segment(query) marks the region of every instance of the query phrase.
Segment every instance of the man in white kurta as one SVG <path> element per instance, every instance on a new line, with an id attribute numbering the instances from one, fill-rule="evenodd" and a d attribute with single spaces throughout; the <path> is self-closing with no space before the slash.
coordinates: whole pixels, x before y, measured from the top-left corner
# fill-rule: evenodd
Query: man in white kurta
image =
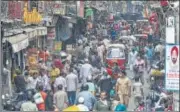
<path id="1" fill-rule="evenodd" d="M 138 55 L 137 50 L 136 52 L 133 48 L 132 50 L 129 54 L 128 59 L 128 64 L 130 68 L 131 72 L 133 70 L 133 66 L 135 61 L 137 57 L 137 53 Z"/>
<path id="2" fill-rule="evenodd" d="M 80 78 L 82 81 L 82 83 L 85 83 L 88 76 L 92 75 L 93 68 L 89 63 L 88 59 L 85 59 L 85 65 L 84 63 L 80 69 Z"/>

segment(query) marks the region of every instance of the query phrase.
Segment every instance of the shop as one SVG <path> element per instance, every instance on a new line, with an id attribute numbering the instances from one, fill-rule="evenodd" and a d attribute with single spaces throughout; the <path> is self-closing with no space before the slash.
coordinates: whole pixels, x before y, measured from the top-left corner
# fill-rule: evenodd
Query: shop
<path id="1" fill-rule="evenodd" d="M 11 36 L 4 38 L 4 41 L 6 41 L 10 43 L 12 47 L 12 53 L 13 51 L 12 56 L 12 57 L 10 61 L 12 61 L 12 67 L 13 69 L 18 68 L 20 68 L 20 70 L 23 70 L 25 66 L 26 62 L 25 64 L 25 57 L 24 53 L 25 55 L 25 50 L 28 46 L 29 45 L 28 36 L 24 34 L 16 34 L 18 35 Z"/>
<path id="2" fill-rule="evenodd" d="M 47 27 L 37 27 L 36 30 L 37 35 L 36 33 L 38 47 L 42 49 L 46 47 L 47 45 L 47 36 L 46 38 L 47 34 Z"/>
<path id="3" fill-rule="evenodd" d="M 37 34 L 36 30 L 32 28 L 25 28 L 24 30 L 28 37 L 29 43 L 30 46 L 28 47 L 32 47 L 37 48 L 38 46 L 38 40 L 36 36 Z"/>

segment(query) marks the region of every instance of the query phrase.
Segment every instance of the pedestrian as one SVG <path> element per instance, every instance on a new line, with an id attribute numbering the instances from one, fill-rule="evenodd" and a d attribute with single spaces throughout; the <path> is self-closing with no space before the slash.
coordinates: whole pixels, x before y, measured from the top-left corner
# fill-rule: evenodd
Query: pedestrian
<path id="1" fill-rule="evenodd" d="M 135 59 L 134 67 L 134 71 L 135 77 L 139 77 L 140 79 L 142 84 L 144 84 L 144 73 L 145 67 L 145 63 L 144 59 L 143 59 L 139 56 L 138 55 L 136 61 Z"/>
<path id="2" fill-rule="evenodd" d="M 67 90 L 68 97 L 69 103 L 69 105 L 74 105 L 76 96 L 77 88 L 78 90 L 78 79 L 77 74 L 76 76 L 73 72 L 73 67 L 70 67 L 69 71 L 70 73 L 66 76 Z"/>
<path id="3" fill-rule="evenodd" d="M 46 108 L 45 103 L 47 96 L 47 95 L 43 90 L 44 86 L 43 88 L 43 85 L 38 85 L 38 89 L 37 87 L 38 91 L 33 97 L 39 111 L 45 111 Z"/>
<path id="4" fill-rule="evenodd" d="M 52 68 L 50 72 L 51 81 L 54 82 L 56 78 L 57 78 L 60 73 L 59 67 L 58 69 L 54 64 L 52 64 Z"/>
<path id="5" fill-rule="evenodd" d="M 120 99 L 121 104 L 125 104 L 128 108 L 129 100 L 129 99 L 131 95 L 131 83 L 130 79 L 126 76 L 126 72 L 124 71 L 120 71 L 122 72 L 118 75 L 120 76 L 117 81 L 116 84 L 116 92 L 118 95 Z"/>
<path id="6" fill-rule="evenodd" d="M 104 74 L 100 79 L 98 84 L 100 88 L 100 91 L 105 91 L 107 95 L 107 99 L 111 98 L 110 97 L 110 92 L 113 86 L 112 80 L 110 76 L 106 73 L 104 73 Z"/>
<path id="7" fill-rule="evenodd" d="M 37 84 L 39 80 L 38 77 L 38 72 L 34 72 L 32 78 L 33 76 L 33 82 L 32 80 L 31 86 L 33 90 L 36 90 Z"/>
<path id="8" fill-rule="evenodd" d="M 115 62 L 113 67 L 112 68 L 112 73 L 113 71 L 112 75 L 113 73 L 113 78 L 116 79 L 118 78 L 118 74 L 122 71 L 121 70 L 117 62 Z"/>
<path id="9" fill-rule="evenodd" d="M 40 73 L 40 76 L 38 76 L 38 83 L 36 84 L 41 85 L 43 85 L 43 89 L 44 91 L 49 90 L 51 89 L 50 82 L 50 80 L 48 76 L 47 75 L 47 71 L 45 69 L 41 69 L 39 73 Z"/>
<path id="10" fill-rule="evenodd" d="M 58 90 L 59 91 L 55 92 L 53 99 L 54 105 L 59 109 L 57 110 L 61 111 L 66 108 L 67 108 L 68 104 L 68 100 L 67 93 L 62 89 L 64 88 L 62 84 L 60 84 L 57 86 Z"/>
<path id="11" fill-rule="evenodd" d="M 86 80 L 89 75 L 92 75 L 93 68 L 91 64 L 90 66 L 88 59 L 85 59 L 85 63 L 81 66 L 80 71 L 80 78 L 83 82 L 81 83 L 86 83 Z"/>
<path id="12" fill-rule="evenodd" d="M 140 83 L 139 78 L 135 77 L 135 83 L 132 85 L 133 89 L 134 103 L 137 107 L 139 105 L 137 104 L 141 101 L 142 101 L 144 93 L 143 95 L 143 86 L 141 82 Z"/>
<path id="13" fill-rule="evenodd" d="M 26 84 L 25 77 L 21 74 L 20 70 L 16 70 L 16 75 L 18 76 L 15 76 L 14 81 L 15 85 L 17 89 L 18 94 L 20 92 L 22 92 L 26 90 Z"/>
<path id="14" fill-rule="evenodd" d="M 60 85 L 63 85 L 63 89 L 65 92 L 67 85 L 66 80 L 63 75 L 65 74 L 62 73 L 60 74 L 59 75 L 55 80 L 54 83 L 53 87 L 54 85 L 54 90 L 55 92 L 58 88 L 57 89 L 58 85 L 62 84 Z"/>
<path id="15" fill-rule="evenodd" d="M 30 91 L 28 91 L 27 96 L 27 101 L 23 102 L 21 106 L 20 111 L 30 111 L 28 112 L 32 111 L 33 112 L 38 111 L 38 109 L 35 103 L 32 102 L 33 98 L 33 93 Z"/>
<path id="16" fill-rule="evenodd" d="M 29 66 L 25 66 L 25 68 L 23 74 L 24 76 L 28 71 L 29 73 L 30 68 L 29 70 Z"/>
<path id="17" fill-rule="evenodd" d="M 102 43 L 101 41 L 98 45 L 97 50 L 99 58 L 100 56 L 101 62 L 102 64 L 103 62 L 104 57 L 103 59 L 104 56 L 103 55 L 105 51 L 105 48 L 103 44 Z"/>
<path id="18" fill-rule="evenodd" d="M 85 84 L 87 84 L 89 88 L 89 92 L 91 92 L 94 96 L 95 94 L 95 85 L 92 81 L 92 76 L 88 76 L 87 79 L 87 83 Z"/>
<path id="19" fill-rule="evenodd" d="M 47 92 L 47 96 L 45 102 L 46 111 L 53 111 L 54 110 L 53 97 L 53 91 L 52 90 L 48 90 Z"/>
<path id="20" fill-rule="evenodd" d="M 132 49 L 128 56 L 128 64 L 130 68 L 131 72 L 133 69 L 134 61 L 137 57 L 138 52 L 134 50 L 136 49 L 133 48 Z"/>
<path id="21" fill-rule="evenodd" d="M 29 90 L 30 90 L 34 89 L 33 85 L 34 87 L 33 82 L 34 84 L 33 80 L 34 81 L 32 76 L 30 76 L 28 72 L 25 72 L 24 77 L 25 75 L 25 79 L 27 86 L 26 84 L 26 89 Z"/>
<path id="22" fill-rule="evenodd" d="M 74 104 L 77 104 L 79 98 L 82 97 L 84 98 L 84 105 L 86 105 L 90 111 L 92 111 L 96 102 L 96 98 L 92 95 L 92 93 L 88 91 L 89 88 L 87 84 L 83 84 L 82 87 L 82 91 L 78 93 L 77 97 L 75 102 L 77 102 Z"/>
<path id="23" fill-rule="evenodd" d="M 63 71 L 66 75 L 69 74 L 70 64 L 71 64 L 69 60 L 66 60 L 63 70 Z"/>
<path id="24" fill-rule="evenodd" d="M 89 43 L 86 43 L 85 47 L 84 48 L 84 52 L 87 59 L 89 56 L 90 48 Z"/>
<path id="25" fill-rule="evenodd" d="M 56 68 L 59 68 L 59 70 L 62 70 L 64 66 L 62 63 L 62 60 L 57 57 L 59 56 L 54 56 L 53 62 L 53 66 L 54 64 Z"/>
<path id="26" fill-rule="evenodd" d="M 109 100 L 108 102 L 107 98 L 106 100 L 107 96 L 105 91 L 102 91 L 100 94 L 100 100 L 96 102 L 95 107 L 94 105 L 94 110 L 97 111 L 111 111 L 111 104 Z"/>
<path id="27" fill-rule="evenodd" d="M 85 105 L 84 104 L 84 98 L 83 97 L 79 97 L 77 107 L 80 108 L 81 111 L 89 111 L 88 107 Z"/>

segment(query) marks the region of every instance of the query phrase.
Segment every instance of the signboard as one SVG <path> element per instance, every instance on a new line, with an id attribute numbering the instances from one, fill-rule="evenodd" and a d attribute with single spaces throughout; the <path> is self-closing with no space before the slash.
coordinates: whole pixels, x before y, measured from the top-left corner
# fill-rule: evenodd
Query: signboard
<path id="1" fill-rule="evenodd" d="M 53 39 L 53 41 L 56 37 L 56 34 L 55 27 L 48 27 L 47 30 L 47 39 L 51 39 L 49 40 Z"/>
<path id="2" fill-rule="evenodd" d="M 8 1 L 8 15 L 10 19 L 21 19 L 22 15 L 22 10 L 21 6 L 22 2 L 14 1 Z"/>
<path id="3" fill-rule="evenodd" d="M 65 15 L 65 8 L 66 10 L 65 4 L 61 3 L 59 2 L 61 1 L 55 1 L 53 8 L 53 14 L 61 15 Z"/>
<path id="4" fill-rule="evenodd" d="M 67 14 L 70 15 L 77 15 L 77 9 L 76 4 L 77 6 L 76 1 L 70 1 L 73 3 L 69 3 L 66 8 L 67 10 Z"/>
<path id="5" fill-rule="evenodd" d="M 45 9 L 45 1 L 38 1 L 38 12 L 43 13 Z"/>
<path id="6" fill-rule="evenodd" d="M 37 12 L 37 9 L 35 8 L 32 9 L 32 11 L 28 11 L 28 5 L 29 4 L 25 3 L 23 17 L 24 22 L 27 24 L 39 24 L 41 22 L 42 18 L 41 14 Z"/>
<path id="7" fill-rule="evenodd" d="M 175 18 L 171 16 L 172 17 L 168 17 L 166 20 L 166 43 L 169 44 L 174 44 L 175 42 Z"/>
<path id="8" fill-rule="evenodd" d="M 82 17 L 83 19 L 84 15 L 84 1 L 77 1 L 77 16 Z"/>
<path id="9" fill-rule="evenodd" d="M 165 86 L 167 90 L 178 91 L 179 91 L 179 74 L 180 76 L 179 71 L 179 45 L 166 45 L 166 61 L 165 76 L 166 74 L 165 78 L 166 76 L 165 81 L 166 79 L 165 83 Z"/>
<path id="10" fill-rule="evenodd" d="M 56 41 L 55 40 L 54 49 L 56 52 L 60 52 L 62 48 L 62 42 Z"/>

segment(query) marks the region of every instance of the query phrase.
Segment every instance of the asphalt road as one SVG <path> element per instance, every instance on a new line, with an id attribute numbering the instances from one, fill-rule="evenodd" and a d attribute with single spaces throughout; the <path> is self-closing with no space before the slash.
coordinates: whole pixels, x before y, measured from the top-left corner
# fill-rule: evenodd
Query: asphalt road
<path id="1" fill-rule="evenodd" d="M 149 78 L 149 73 L 148 75 L 146 71 L 145 70 L 144 77 L 144 82 L 145 82 L 143 86 L 143 90 L 145 98 L 148 94 L 149 92 L 149 85 L 147 81 L 148 76 Z M 133 111 L 136 107 L 136 105 L 134 103 L 134 97 L 132 94 L 131 96 L 128 107 L 128 111 Z M 133 73 L 129 70 L 125 71 L 127 72 L 127 76 L 131 79 L 133 77 Z M 132 83 L 133 85 L 133 80 Z M 131 93 L 133 93 L 132 91 Z"/>

